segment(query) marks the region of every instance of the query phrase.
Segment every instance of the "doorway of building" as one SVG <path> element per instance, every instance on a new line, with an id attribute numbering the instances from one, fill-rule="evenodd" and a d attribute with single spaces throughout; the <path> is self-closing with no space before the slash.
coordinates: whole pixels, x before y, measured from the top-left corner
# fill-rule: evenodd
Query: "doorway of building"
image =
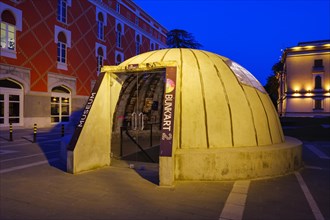
<path id="1" fill-rule="evenodd" d="M 57 86 L 52 89 L 51 98 L 51 106 L 50 110 L 51 118 L 51 123 L 68 123 L 69 121 L 70 116 L 71 112 L 71 97 L 70 90 L 66 88 L 63 86 Z"/>
<path id="2" fill-rule="evenodd" d="M 8 79 L 2 79 L 4 80 L 0 80 L 0 126 L 9 126 L 10 124 L 15 125 L 19 125 L 19 126 L 23 124 L 23 90 L 21 85 L 12 80 Z"/>
<path id="3" fill-rule="evenodd" d="M 165 70 L 160 71 L 146 72 L 124 73 L 116 75 L 123 80 L 124 80 L 114 115 L 112 133 L 112 153 L 114 157 L 132 161 L 159 162 L 159 153 L 162 113 L 162 104 L 164 96 L 165 82 Z"/>

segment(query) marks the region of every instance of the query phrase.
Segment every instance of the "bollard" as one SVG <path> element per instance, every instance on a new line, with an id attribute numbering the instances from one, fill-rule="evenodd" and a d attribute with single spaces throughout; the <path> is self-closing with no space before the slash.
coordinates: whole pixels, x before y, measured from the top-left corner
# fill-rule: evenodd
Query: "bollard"
<path id="1" fill-rule="evenodd" d="M 61 127 L 61 136 L 64 137 L 64 124 L 62 124 Z"/>
<path id="2" fill-rule="evenodd" d="M 13 141 L 13 132 L 12 123 L 10 123 L 9 132 L 9 141 Z"/>
<path id="3" fill-rule="evenodd" d="M 153 134 L 153 125 L 151 122 L 150 126 L 151 124 L 150 131 L 150 147 L 152 147 L 153 142 L 152 144 Z"/>
<path id="4" fill-rule="evenodd" d="M 33 143 L 37 142 L 36 141 L 37 129 L 37 124 L 34 124 L 33 137 Z"/>
<path id="5" fill-rule="evenodd" d="M 123 153 L 123 148 L 122 150 L 123 146 L 122 142 L 123 140 L 123 128 L 121 125 L 120 130 L 120 157 L 122 157 Z"/>

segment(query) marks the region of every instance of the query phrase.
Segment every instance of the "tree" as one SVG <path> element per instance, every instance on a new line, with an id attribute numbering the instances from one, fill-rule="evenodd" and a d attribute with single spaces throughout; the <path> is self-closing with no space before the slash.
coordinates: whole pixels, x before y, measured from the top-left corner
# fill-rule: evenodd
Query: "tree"
<path id="1" fill-rule="evenodd" d="M 272 70 L 273 72 L 272 74 L 268 76 L 266 85 L 264 87 L 265 89 L 268 93 L 276 109 L 277 109 L 277 101 L 279 97 L 278 88 L 279 88 L 279 84 L 278 77 L 282 74 L 283 68 L 283 63 L 280 61 L 279 61 L 272 66 Z"/>
<path id="2" fill-rule="evenodd" d="M 187 32 L 187 31 L 179 29 L 173 29 L 167 33 L 167 40 L 166 42 L 169 48 L 189 48 L 198 49 L 202 47 L 202 45 L 195 40 L 192 34 Z"/>

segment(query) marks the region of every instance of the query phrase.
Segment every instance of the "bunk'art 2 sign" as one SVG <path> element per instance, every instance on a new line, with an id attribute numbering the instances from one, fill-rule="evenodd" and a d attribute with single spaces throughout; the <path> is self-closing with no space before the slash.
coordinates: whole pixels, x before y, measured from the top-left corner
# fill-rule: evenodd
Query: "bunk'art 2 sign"
<path id="1" fill-rule="evenodd" d="M 174 127 L 174 114 L 175 102 L 176 80 L 176 67 L 167 67 L 166 70 L 166 86 L 163 103 L 163 112 L 162 129 L 160 145 L 160 156 L 172 157 L 172 154 L 173 137 L 174 131 L 173 133 Z"/>

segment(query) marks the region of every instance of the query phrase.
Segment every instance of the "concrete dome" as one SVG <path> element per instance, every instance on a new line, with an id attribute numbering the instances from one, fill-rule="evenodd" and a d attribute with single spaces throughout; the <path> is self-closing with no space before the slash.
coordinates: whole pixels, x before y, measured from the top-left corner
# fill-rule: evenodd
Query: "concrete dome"
<path id="1" fill-rule="evenodd" d="M 172 61 L 176 62 L 177 67 L 176 98 L 176 108 L 174 130 L 176 137 L 173 144 L 180 149 L 198 149 L 244 147 L 258 146 L 278 144 L 284 142 L 282 130 L 276 111 L 268 95 L 262 86 L 253 75 L 241 66 L 228 58 L 206 51 L 191 49 L 165 49 L 145 53 L 129 59 L 119 65 L 123 67 L 132 64 L 146 65 L 154 63 Z"/>
<path id="2" fill-rule="evenodd" d="M 296 139 L 288 137 L 284 138 L 277 114 L 271 100 L 258 81 L 244 68 L 229 59 L 206 51 L 187 49 L 165 49 L 146 53 L 130 58 L 118 66 L 104 66 L 95 85 L 75 133 L 70 142 L 67 155 L 67 166 L 69 171 L 75 173 L 104 166 L 110 164 L 110 154 L 116 147 L 116 134 L 113 129 L 118 119 L 115 110 L 123 99 L 121 95 L 129 83 L 129 79 L 143 73 L 149 76 L 153 74 L 166 74 L 166 86 L 163 99 L 163 124 L 160 137 L 159 168 L 159 177 L 160 185 L 171 185 L 177 180 L 234 180 L 283 175 L 298 169 L 302 166 L 302 143 Z M 169 111 L 167 99 L 169 95 L 173 101 L 173 106 L 170 117 L 164 113 Z M 147 84 L 149 77 L 142 77 L 141 86 L 141 95 L 144 88 L 150 88 Z M 172 110 L 175 118 L 171 124 L 171 135 L 166 136 L 168 130 L 167 117 L 173 119 Z M 137 89 L 140 81 L 136 80 Z"/>

